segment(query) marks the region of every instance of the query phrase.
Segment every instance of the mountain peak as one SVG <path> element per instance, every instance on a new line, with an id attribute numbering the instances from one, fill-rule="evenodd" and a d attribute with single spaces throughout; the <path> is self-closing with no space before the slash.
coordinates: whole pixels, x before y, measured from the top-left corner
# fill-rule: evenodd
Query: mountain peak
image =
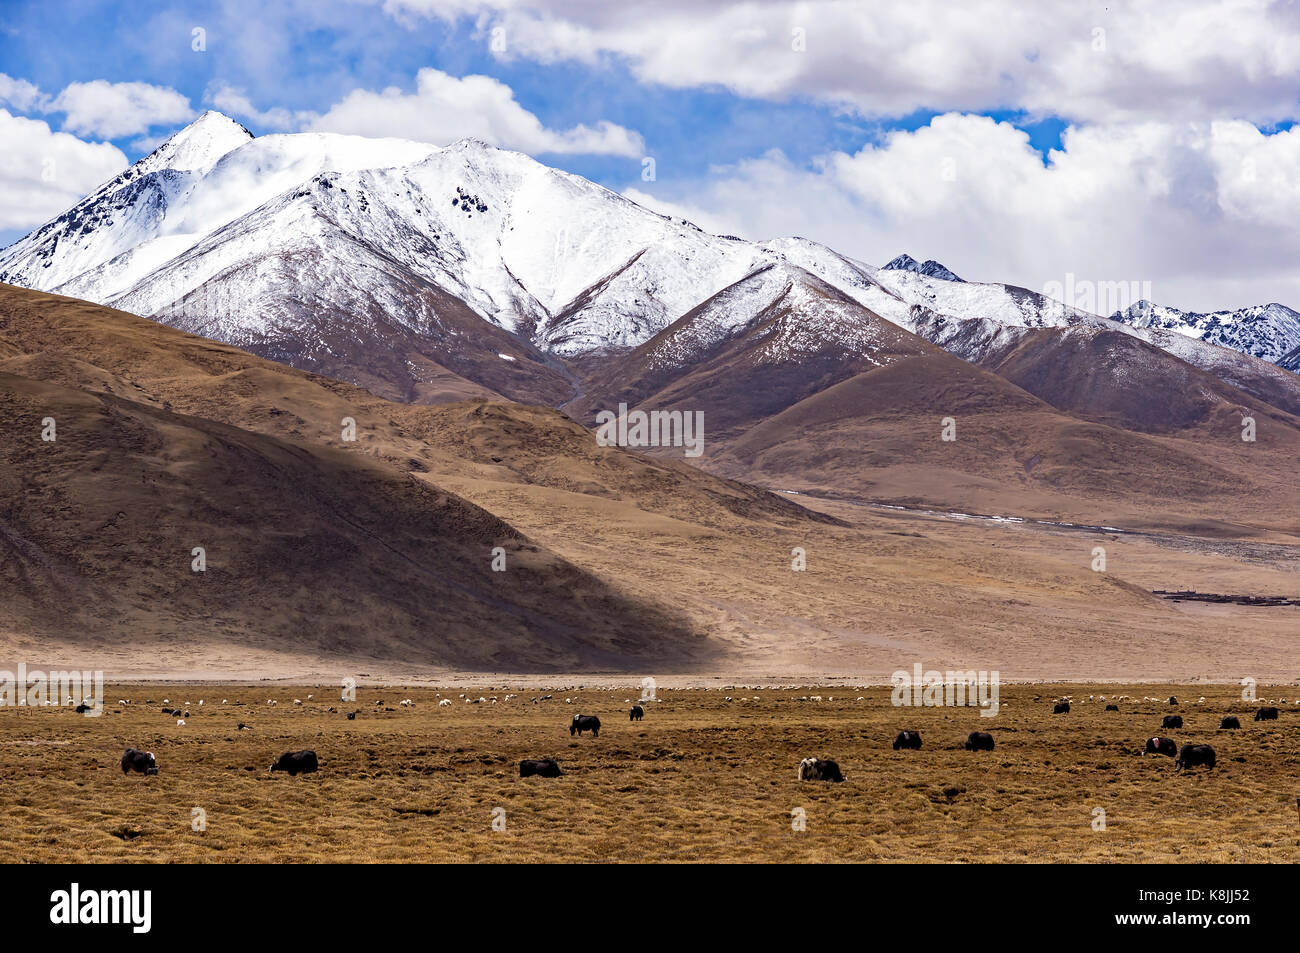
<path id="1" fill-rule="evenodd" d="M 207 172 L 226 154 L 252 140 L 254 136 L 247 128 L 220 112 L 208 109 L 192 122 L 175 133 L 156 149 L 138 163 L 144 172 L 167 168 L 182 171 Z"/>
<path id="2" fill-rule="evenodd" d="M 905 271 L 946 281 L 963 282 L 964 280 L 940 263 L 934 260 L 927 260 L 923 263 L 919 263 L 909 255 L 904 253 L 891 260 L 881 270 Z"/>

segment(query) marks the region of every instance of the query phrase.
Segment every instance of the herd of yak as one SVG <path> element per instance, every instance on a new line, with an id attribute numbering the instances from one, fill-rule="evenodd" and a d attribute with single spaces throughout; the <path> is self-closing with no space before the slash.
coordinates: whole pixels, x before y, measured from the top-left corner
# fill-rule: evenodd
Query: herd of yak
<path id="1" fill-rule="evenodd" d="M 1174 757 L 1177 771 L 1202 766 L 1213 769 L 1216 763 L 1216 750 L 1209 744 L 1184 744 L 1179 748 L 1175 739 L 1153 735 L 1145 741 L 1144 753 Z M 837 762 L 829 759 L 805 758 L 798 764 L 796 776 L 801 781 L 844 782 L 844 776 Z M 270 767 L 270 772 L 285 771 L 291 776 L 319 771 L 317 754 L 309 749 L 284 752 Z M 129 747 L 122 756 L 121 765 L 124 775 L 133 771 L 148 775 L 158 775 L 157 757 L 152 753 Z M 523 759 L 519 766 L 520 777 L 560 777 L 562 772 L 556 760 L 551 758 Z M 601 724 L 598 717 L 576 714 L 570 723 L 570 736 L 580 736 L 587 731 L 598 738 Z M 966 751 L 993 751 L 996 744 L 991 733 L 976 731 L 970 733 L 964 745 Z M 919 750 L 922 746 L 922 736 L 916 731 L 902 730 L 892 744 L 894 750 Z M 1278 720 L 1279 708 L 1262 707 L 1255 712 L 1255 721 Z M 1165 715 L 1162 724 L 1163 729 L 1182 729 L 1182 715 Z M 1222 717 L 1220 730 L 1241 729 L 1240 721 L 1235 715 Z M 645 710 L 638 704 L 630 709 L 629 721 L 642 721 Z M 1070 702 L 1062 701 L 1054 705 L 1053 714 L 1069 714 Z M 1106 705 L 1106 711 L 1118 710 L 1116 705 Z M 1169 703 L 1177 706 L 1177 698 L 1170 697 Z"/>

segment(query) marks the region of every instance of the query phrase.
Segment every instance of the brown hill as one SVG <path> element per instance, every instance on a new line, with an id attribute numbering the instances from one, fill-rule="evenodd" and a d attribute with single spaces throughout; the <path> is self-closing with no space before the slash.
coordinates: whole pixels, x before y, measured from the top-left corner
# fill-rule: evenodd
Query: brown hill
<path id="1" fill-rule="evenodd" d="M 1122 516 L 1143 525 L 1184 526 L 1208 518 L 1287 528 L 1295 527 L 1295 493 L 1284 478 L 1291 455 L 1300 449 L 1300 420 L 1149 343 L 1100 325 L 1022 330 L 1002 337 L 976 366 L 885 320 L 798 268 L 772 266 L 757 271 L 714 297 L 635 350 L 589 366 L 584 395 L 566 408 L 591 424 L 597 412 L 627 404 L 631 409 L 703 411 L 706 431 L 704 466 L 712 471 L 775 488 L 1001 514 L 1113 523 Z M 1243 413 L 1257 419 L 1256 442 L 1240 441 Z M 957 439 L 941 440 L 944 419 L 953 418 Z"/>
<path id="2" fill-rule="evenodd" d="M 103 393 L 285 439 L 317 443 L 376 456 L 422 478 L 463 478 L 544 486 L 611 499 L 625 499 L 647 509 L 717 523 L 734 515 L 779 520 L 827 520 L 766 491 L 713 477 L 680 461 L 652 458 L 597 444 L 592 434 L 563 413 L 548 408 L 480 400 L 432 406 L 410 405 L 381 399 L 359 387 L 260 358 L 238 348 L 162 326 L 154 321 L 73 299 L 0 284 L 0 370 Z M 356 422 L 356 442 L 342 441 L 344 418 Z"/>
<path id="3" fill-rule="evenodd" d="M 625 354 L 602 360 L 583 384 L 584 395 L 564 407 L 568 412 L 590 424 L 598 411 L 620 406 L 704 411 L 710 439 L 719 440 L 742 433 L 745 428 L 858 373 L 921 354 L 941 353 L 939 348 L 880 317 L 816 277 L 796 267 L 768 265 L 714 295 L 642 345 Z"/>
<path id="4" fill-rule="evenodd" d="M 1272 417 L 1284 426 L 1293 427 L 1300 421 L 1286 410 L 1296 404 L 1293 394 L 1271 394 L 1274 405 L 1123 331 L 1086 324 L 1067 328 L 1028 329 L 1001 347 L 992 348 L 977 362 L 1059 409 L 1143 433 L 1173 433 L 1207 425 L 1224 406 L 1259 417 Z"/>
<path id="5" fill-rule="evenodd" d="M 633 597 L 527 539 L 508 524 L 436 484 L 442 477 L 478 487 L 515 484 L 590 495 L 713 525 L 762 521 L 834 523 L 769 493 L 719 479 L 683 464 L 597 447 L 591 433 L 552 409 L 478 402 L 432 408 L 390 403 L 355 387 L 261 359 L 246 352 L 85 302 L 0 285 L 0 398 L 6 423 L 4 493 L 5 596 L 13 631 L 106 644 L 189 638 L 341 656 L 375 656 L 428 665 L 539 670 L 698 664 L 712 653 L 690 621 L 647 598 Z M 208 550 L 208 572 L 191 573 L 189 551 L 196 545 Z M 507 548 L 508 572 L 490 572 L 491 548 Z M 43 418 L 56 419 L 57 441 L 40 440 Z M 341 439 L 346 416 L 357 421 L 357 441 Z"/>
<path id="6" fill-rule="evenodd" d="M 630 598 L 550 552 L 484 510 L 364 455 L 288 442 L 109 396 L 1 374 L 0 413 L 6 422 L 0 471 L 5 602 L 16 630 L 104 646 L 204 640 L 317 652 L 325 656 L 398 660 L 417 664 L 539 671 L 701 659 L 708 649 L 686 621 L 645 601 Z M 494 546 L 506 550 L 506 572 L 490 570 Z M 206 550 L 206 572 L 192 571 L 192 548 Z M 56 420 L 57 440 L 42 441 L 42 420 Z"/>
<path id="7" fill-rule="evenodd" d="M 1185 529 L 1211 518 L 1294 532 L 1298 526 L 1294 483 L 1287 477 L 1288 462 L 1300 448 L 1300 430 L 1278 410 L 1262 416 L 1257 443 L 1241 441 L 1239 404 L 1215 403 L 1196 428 L 1171 437 L 1144 434 L 1065 414 L 999 377 L 944 354 L 906 361 L 865 373 L 822 392 L 761 423 L 709 456 L 709 467 L 727 475 L 742 475 L 773 487 L 972 512 L 1074 520 L 1107 525 L 1158 526 Z M 954 421 L 956 440 L 942 440 L 943 418 Z"/>
<path id="8" fill-rule="evenodd" d="M 920 660 L 942 667 L 1000 668 L 1005 677 L 1166 677 L 1214 673 L 1228 644 L 1235 664 L 1262 674 L 1286 669 L 1293 621 L 1276 610 L 1239 608 L 1208 617 L 1150 596 L 1153 588 L 1230 592 L 1287 591 L 1286 545 L 1092 534 L 965 521 L 814 500 L 839 519 L 815 516 L 776 494 L 720 479 L 681 462 L 596 446 L 590 432 L 551 409 L 478 401 L 426 408 L 395 404 L 350 386 L 85 302 L 0 286 L 0 384 L 7 406 L 2 495 L 5 568 L 0 571 L 0 650 L 12 659 L 105 667 L 123 673 L 238 673 L 240 677 L 367 672 L 399 680 L 449 665 L 479 672 L 600 668 L 633 674 L 818 676 L 829 672 L 882 676 Z M 1158 468 L 1194 472 L 1207 459 L 1234 475 L 1246 465 L 1221 447 L 1122 431 L 1066 415 L 999 378 L 939 353 L 871 367 L 760 423 L 756 433 L 803 414 L 810 437 L 786 459 L 755 443 L 756 470 L 782 487 L 803 453 L 808 476 L 842 479 L 852 493 L 880 490 L 895 499 L 999 500 L 1052 512 L 1083 503 L 1117 517 L 1147 517 L 1157 509 L 1126 495 L 1107 501 L 1012 478 L 1018 467 L 1040 470 L 1011 440 L 1031 419 L 1086 429 L 1049 435 L 1077 457 L 1053 464 L 1066 476 L 1091 460 L 1098 433 L 1147 441 L 1116 454 L 1139 457 L 1155 446 L 1191 456 Z M 926 461 L 917 434 L 938 446 L 938 405 L 957 413 L 959 441 L 938 451 L 971 453 L 974 461 L 949 470 Z M 500 534 L 519 568 L 538 567 L 509 592 L 489 569 L 483 541 Z M 846 420 L 841 471 L 831 466 L 836 436 L 815 412 L 824 394 Z M 1090 551 L 1099 538 L 1112 552 L 1114 572 L 1092 572 Z M 64 446 L 39 442 L 40 421 L 53 407 Z M 194 545 L 207 546 L 210 570 L 196 579 L 188 566 Z M 341 420 L 356 419 L 357 441 L 341 441 Z M 807 551 L 807 571 L 791 572 L 795 549 Z"/>

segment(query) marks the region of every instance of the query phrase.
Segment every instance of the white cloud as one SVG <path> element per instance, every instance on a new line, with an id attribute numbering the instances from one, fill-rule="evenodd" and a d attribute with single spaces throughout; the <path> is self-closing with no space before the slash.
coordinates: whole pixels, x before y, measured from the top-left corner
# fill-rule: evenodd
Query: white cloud
<path id="1" fill-rule="evenodd" d="M 173 89 L 139 82 L 111 83 L 104 80 L 70 83 L 41 111 L 66 113 L 62 128 L 72 133 L 112 139 L 146 133 L 155 126 L 177 125 L 193 119 L 195 114 L 187 97 Z"/>
<path id="2" fill-rule="evenodd" d="M 477 138 L 502 147 L 530 153 L 598 154 L 637 156 L 644 154 L 644 143 L 637 133 L 607 121 L 560 130 L 548 129 L 534 114 L 521 107 L 510 87 L 491 77 L 476 75 L 457 78 L 431 67 L 419 70 L 416 91 L 408 94 L 393 86 L 380 92 L 355 90 L 320 116 L 309 119 L 305 127 L 314 131 L 338 132 L 377 137 L 389 136 L 445 144 L 463 138 Z"/>
<path id="3" fill-rule="evenodd" d="M 1154 300 L 1174 306 L 1204 310 L 1277 300 L 1300 307 L 1300 276 L 1294 272 L 1294 249 L 1300 246 L 1300 129 L 1266 136 L 1248 122 L 1144 123 L 1071 127 L 1046 163 L 1023 131 L 983 116 L 948 114 L 913 132 L 899 131 L 853 154 L 832 152 L 807 169 L 793 164 L 778 152 L 715 170 L 691 188 L 659 200 L 655 188 L 639 185 L 627 195 L 658 210 L 696 220 L 710 229 L 760 239 L 797 233 L 877 265 L 905 250 L 918 258 L 936 258 L 968 279 L 1012 282 L 1037 290 L 1069 273 L 1093 281 L 1150 282 Z"/>
<path id="4" fill-rule="evenodd" d="M 6 109 L 0 109 L 0 140 L 6 144 L 0 152 L 0 229 L 25 229 L 33 227 L 62 212 L 104 181 L 128 167 L 126 156 L 111 144 L 85 142 L 67 133 L 53 132 L 46 122 L 12 115 Z"/>
<path id="5" fill-rule="evenodd" d="M 720 85 L 744 96 L 777 99 L 801 97 L 847 106 L 867 116 L 898 117 L 917 110 L 978 111 L 1013 109 L 1091 121 L 1226 117 L 1268 122 L 1296 116 L 1300 74 L 1300 19 L 1291 0 L 1155 0 L 1107 5 L 1061 0 L 1016 3 L 998 0 L 873 0 L 869 3 L 815 0 L 794 4 L 723 0 L 630 0 L 596 4 L 589 0 L 383 0 L 385 9 L 399 17 L 423 14 L 449 19 L 473 17 L 486 45 L 495 28 L 499 57 L 595 63 L 610 55 L 623 58 L 639 79 L 675 88 Z"/>
<path id="6" fill-rule="evenodd" d="M 46 99 L 37 86 L 26 80 L 14 78 L 0 72 L 0 105 L 8 105 L 21 112 L 27 112 L 39 107 Z"/>
<path id="7" fill-rule="evenodd" d="M 295 111 L 280 107 L 275 107 L 265 110 L 258 109 L 243 90 L 222 84 L 211 89 L 207 97 L 214 109 L 252 121 L 264 129 L 278 131 L 295 131 L 306 126 L 319 117 L 318 114 L 307 111 Z"/>

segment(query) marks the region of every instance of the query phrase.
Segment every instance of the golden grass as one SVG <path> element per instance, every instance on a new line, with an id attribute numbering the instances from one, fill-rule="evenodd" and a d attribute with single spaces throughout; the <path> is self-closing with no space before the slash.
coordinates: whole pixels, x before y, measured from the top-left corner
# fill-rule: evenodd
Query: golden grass
<path id="1" fill-rule="evenodd" d="M 1243 720 L 1240 732 L 1216 731 L 1223 712 L 1250 713 L 1233 686 L 1004 685 L 1001 715 L 980 719 L 974 709 L 897 709 L 884 688 L 663 690 L 640 724 L 627 721 L 629 690 L 588 687 L 534 705 L 534 689 L 509 702 L 466 704 L 457 689 L 441 691 L 454 705 L 440 708 L 434 690 L 362 688 L 356 704 L 338 703 L 335 688 L 158 685 L 109 688 L 105 716 L 85 719 L 68 709 L 0 710 L 0 772 L 7 790 L 0 808 L 0 861 L 13 862 L 781 861 L 1295 862 L 1299 854 L 1300 710 L 1288 703 L 1279 723 Z M 1144 738 L 1156 733 L 1215 745 L 1220 766 L 1176 776 L 1171 759 L 1139 756 Z M 280 751 L 305 747 L 319 752 L 321 773 L 293 778 L 266 770 Z M 799 783 L 794 766 L 808 755 L 836 758 L 847 776 L 844 784 Z M 162 772 L 157 777 L 122 776 L 118 760 L 127 745 L 155 751 Z M 518 778 L 519 759 L 554 755 L 566 773 L 560 779 Z M 601 737 L 569 738 L 567 723 L 576 711 L 601 716 Z M 970 730 L 991 730 L 999 746 L 992 754 L 960 750 Z M 894 752 L 889 745 L 900 728 L 920 730 L 926 746 L 919 752 Z M 164 697 L 191 710 L 184 728 L 159 712 Z M 1132 695 L 1117 714 L 1083 698 Z M 1160 731 L 1161 717 L 1173 710 L 1184 715 L 1183 731 Z M 1052 715 L 1052 701 L 1061 694 L 1076 699 L 1071 714 Z M 1261 689 L 1261 698 L 1296 698 L 1300 688 Z M 1177 709 L 1140 698 L 1172 694 L 1183 702 Z M 806 811 L 807 831 L 792 831 L 792 809 Z M 206 812 L 206 832 L 191 829 L 195 806 Z M 1106 811 L 1107 831 L 1093 831 L 1094 807 Z M 505 808 L 505 831 L 491 829 L 495 808 Z M 465 693 L 505 699 L 499 686 Z"/>

